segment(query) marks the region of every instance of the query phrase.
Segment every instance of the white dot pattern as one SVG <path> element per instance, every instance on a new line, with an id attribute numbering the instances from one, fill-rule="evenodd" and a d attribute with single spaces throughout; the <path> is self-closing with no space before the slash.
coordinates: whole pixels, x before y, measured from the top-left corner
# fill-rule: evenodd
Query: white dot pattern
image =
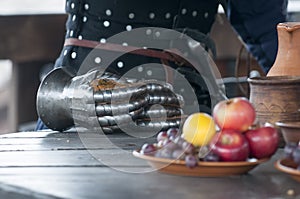
<path id="1" fill-rule="evenodd" d="M 77 53 L 76 52 L 72 52 L 71 54 L 71 58 L 74 59 L 77 57 Z"/>
<path id="2" fill-rule="evenodd" d="M 124 67 L 124 63 L 121 61 L 120 60 L 117 64 L 118 69 L 119 68 L 123 68 Z"/>
<path id="3" fill-rule="evenodd" d="M 106 43 L 106 39 L 105 38 L 101 38 L 100 41 L 100 43 Z"/>
<path id="4" fill-rule="evenodd" d="M 66 50 L 65 48 L 63 55 L 66 56 L 68 52 L 67 48 Z"/>
<path id="5" fill-rule="evenodd" d="M 111 16 L 112 15 L 112 11 L 109 9 L 108 8 L 105 12 L 107 16 Z"/>
<path id="6" fill-rule="evenodd" d="M 84 23 L 87 22 L 88 19 L 85 15 L 82 20 Z"/>
<path id="7" fill-rule="evenodd" d="M 160 36 L 160 32 L 158 30 L 156 33 L 155 31 L 155 36 L 158 37 Z"/>
<path id="8" fill-rule="evenodd" d="M 179 10 L 179 14 L 184 15 L 188 14 L 189 17 L 193 17 L 202 16 L 206 18 L 210 17 L 208 12 L 203 13 L 194 8 L 186 7 Z M 114 10 L 108 8 L 104 10 L 104 15 L 108 16 L 100 19 L 100 26 L 102 22 L 102 25 L 106 28 L 114 25 L 111 17 L 114 13 Z M 69 7 L 72 9 L 78 9 L 80 7 L 86 11 L 90 9 L 90 5 L 87 3 L 83 4 L 83 8 L 82 5 L 78 5 L 74 3 L 67 2 Z M 73 14 L 70 20 L 74 22 L 82 20 L 83 23 L 87 22 L 88 20 L 88 15 L 82 16 L 77 15 Z M 149 10 L 151 11 L 147 13 L 143 13 L 144 17 L 148 15 L 148 19 L 154 21 L 155 18 L 159 18 L 160 16 L 157 12 L 150 12 L 154 10 Z M 174 15 L 170 10 L 160 14 L 161 18 L 167 20 L 171 20 Z M 73 59 L 76 59 L 77 55 L 75 51 L 65 49 L 63 52 L 63 56 L 67 55 Z M 73 30 L 67 30 L 67 34 L 71 37 L 76 37 L 80 40 L 82 40 L 84 35 L 79 35 Z M 147 29 L 145 33 L 148 35 L 152 35 L 152 34 L 156 37 L 161 37 L 161 32 L 150 29 Z M 153 75 L 153 71 L 144 69 L 143 67 L 139 67 L 136 69 L 140 72 L 145 71 L 148 76 Z M 128 19 L 132 20 L 137 18 L 136 13 L 132 12 L 128 12 L 127 15 Z M 130 32 L 133 28 L 131 23 L 125 25 L 125 30 Z M 123 61 L 118 61 L 116 65 L 119 68 L 123 68 L 125 64 Z M 95 57 L 94 62 L 99 65 L 103 60 L 99 57 Z M 105 44 L 107 39 L 101 38 L 99 43 Z M 124 46 L 128 46 L 128 43 L 125 42 L 121 44 Z M 92 23 L 93 18 L 89 18 Z M 187 53 L 184 53 L 185 58 L 187 55 Z M 147 49 L 147 47 L 143 47 L 141 48 Z M 185 90 L 181 90 L 182 93 Z M 126 19 L 126 14 L 125 17 Z M 124 24 L 123 27 L 124 29 Z"/>
<path id="9" fill-rule="evenodd" d="M 208 12 L 205 12 L 204 15 L 205 18 L 209 17 L 208 16 Z"/>
<path id="10" fill-rule="evenodd" d="M 152 30 L 151 29 L 147 29 L 146 32 L 147 36 L 148 35 L 152 34 Z"/>
<path id="11" fill-rule="evenodd" d="M 134 19 L 135 15 L 134 13 L 129 13 L 128 18 L 130 19 Z"/>
<path id="12" fill-rule="evenodd" d="M 131 25 L 127 25 L 126 28 L 127 31 L 131 31 L 132 30 L 132 26 Z"/>
<path id="13" fill-rule="evenodd" d="M 149 16 L 150 19 L 154 19 L 155 18 L 155 14 L 154 13 L 150 13 Z"/>
<path id="14" fill-rule="evenodd" d="M 170 13 L 166 13 L 165 16 L 166 19 L 170 19 L 171 18 L 171 14 Z"/>
<path id="15" fill-rule="evenodd" d="M 101 59 L 100 57 L 96 57 L 94 61 L 95 61 L 96 64 L 100 64 L 102 60 Z"/>
<path id="16" fill-rule="evenodd" d="M 192 14 L 193 17 L 195 17 L 199 14 L 198 13 L 197 11 L 193 11 Z"/>
<path id="17" fill-rule="evenodd" d="M 143 68 L 144 67 L 140 66 L 137 68 L 138 72 L 143 72 Z"/>
<path id="18" fill-rule="evenodd" d="M 84 7 L 85 10 L 88 10 L 89 8 L 89 4 L 85 4 Z"/>
<path id="19" fill-rule="evenodd" d="M 104 27 L 109 27 L 110 26 L 110 22 L 108 21 L 104 21 L 103 23 Z"/>

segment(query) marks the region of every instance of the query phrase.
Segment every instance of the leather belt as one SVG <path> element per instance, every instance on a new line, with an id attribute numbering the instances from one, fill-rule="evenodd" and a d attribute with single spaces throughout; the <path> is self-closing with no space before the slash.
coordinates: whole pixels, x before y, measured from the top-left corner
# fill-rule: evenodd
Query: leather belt
<path id="1" fill-rule="evenodd" d="M 181 57 L 180 54 L 181 54 L 177 49 L 161 50 L 147 49 L 131 46 L 124 46 L 119 44 L 109 43 L 103 43 L 95 41 L 89 40 L 83 40 L 85 39 L 80 40 L 75 38 L 67 38 L 65 41 L 64 46 L 75 46 L 88 48 L 105 50 L 109 51 L 122 52 L 128 53 L 145 56 L 149 57 L 158 58 L 162 60 L 166 60 L 161 63 L 165 63 L 165 61 L 169 61 L 173 62 L 180 66 L 185 65 L 191 65 L 183 58 L 183 54 Z"/>
<path id="2" fill-rule="evenodd" d="M 182 53 L 180 53 L 180 51 L 176 49 L 162 50 L 147 49 L 131 46 L 124 46 L 119 44 L 109 43 L 103 43 L 95 41 L 89 40 L 83 40 L 85 39 L 80 40 L 75 38 L 67 38 L 65 41 L 64 46 L 75 46 L 89 48 L 94 49 L 98 49 L 110 51 L 121 52 L 129 53 L 139 55 L 156 58 L 160 59 L 162 64 L 165 71 L 166 81 L 167 82 L 172 84 L 174 80 L 173 79 L 173 71 L 170 67 L 172 65 L 168 62 L 174 62 L 176 65 L 181 66 L 186 66 L 193 67 L 193 65 L 184 59 Z"/>

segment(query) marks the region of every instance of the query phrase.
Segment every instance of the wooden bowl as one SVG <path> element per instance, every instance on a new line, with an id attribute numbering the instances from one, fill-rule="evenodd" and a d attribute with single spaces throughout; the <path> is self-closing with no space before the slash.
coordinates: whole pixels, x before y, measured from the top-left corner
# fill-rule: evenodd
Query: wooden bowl
<path id="1" fill-rule="evenodd" d="M 281 130 L 281 132 L 286 143 L 291 142 L 293 142 L 298 143 L 300 140 L 300 120 L 298 121 L 279 121 L 275 123 Z"/>
<path id="2" fill-rule="evenodd" d="M 294 162 L 290 159 L 282 159 L 275 162 L 275 168 L 279 169 L 278 170 L 288 174 L 294 179 L 299 182 L 300 182 L 300 171 L 296 169 L 297 167 L 296 163 Z"/>
<path id="3" fill-rule="evenodd" d="M 136 157 L 146 160 L 152 168 L 157 169 L 157 171 L 169 174 L 179 175 L 186 176 L 211 177 L 216 177 L 245 174 L 256 167 L 258 165 L 270 159 L 268 158 L 258 160 L 256 159 L 252 159 L 248 161 L 236 162 L 198 162 L 198 165 L 194 168 L 189 168 L 185 165 L 185 161 L 181 160 L 161 158 L 153 157 L 155 156 L 144 155 L 138 152 L 139 151 L 134 151 L 133 154 Z"/>

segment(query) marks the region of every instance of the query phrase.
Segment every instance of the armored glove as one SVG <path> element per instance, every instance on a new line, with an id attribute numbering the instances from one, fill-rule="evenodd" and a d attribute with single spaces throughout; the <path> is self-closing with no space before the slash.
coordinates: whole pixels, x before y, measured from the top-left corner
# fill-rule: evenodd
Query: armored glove
<path id="1" fill-rule="evenodd" d="M 53 71 L 45 78 L 40 87 L 37 100 L 38 109 L 38 113 L 44 123 L 50 128 L 54 130 L 63 130 L 76 125 L 76 127 L 83 127 L 88 129 L 99 128 L 105 133 L 113 133 L 125 131 L 152 132 L 166 129 L 180 126 L 183 114 L 182 108 L 183 102 L 182 97 L 174 93 L 170 84 L 153 80 L 141 81 L 125 78 L 120 79 L 117 75 L 107 73 L 102 74 L 98 71 L 92 71 L 80 76 L 71 77 L 66 71 L 60 68 Z"/>

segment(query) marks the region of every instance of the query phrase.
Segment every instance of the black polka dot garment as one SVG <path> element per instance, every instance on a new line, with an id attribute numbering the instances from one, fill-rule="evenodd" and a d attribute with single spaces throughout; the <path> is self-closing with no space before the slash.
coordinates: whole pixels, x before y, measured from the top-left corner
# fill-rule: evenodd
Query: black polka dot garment
<path id="1" fill-rule="evenodd" d="M 109 37 L 124 31 L 130 31 L 135 28 L 148 27 L 159 27 L 171 29 L 174 28 L 187 28 L 194 29 L 205 34 L 209 32 L 214 20 L 218 5 L 217 1 L 213 0 L 153 0 L 149 1 L 143 0 L 66 0 L 66 11 L 68 14 L 68 19 L 66 25 L 66 38 L 76 38 L 80 40 L 90 40 L 105 43 Z M 75 46 L 65 46 L 55 64 L 56 67 L 69 67 L 77 71 L 83 61 L 91 51 L 91 49 Z M 160 63 L 160 59 L 146 57 L 134 55 L 126 55 L 110 64 L 108 68 L 112 72 L 121 74 L 134 67 L 145 63 L 154 62 Z M 101 64 L 105 64 L 105 58 L 109 52 L 100 51 L 97 56 L 91 58 L 91 64 L 101 67 Z M 146 30 L 144 34 L 151 34 L 151 30 Z M 144 74 L 148 76 L 153 74 L 149 71 Z M 125 40 L 124 45 L 129 45 Z"/>

